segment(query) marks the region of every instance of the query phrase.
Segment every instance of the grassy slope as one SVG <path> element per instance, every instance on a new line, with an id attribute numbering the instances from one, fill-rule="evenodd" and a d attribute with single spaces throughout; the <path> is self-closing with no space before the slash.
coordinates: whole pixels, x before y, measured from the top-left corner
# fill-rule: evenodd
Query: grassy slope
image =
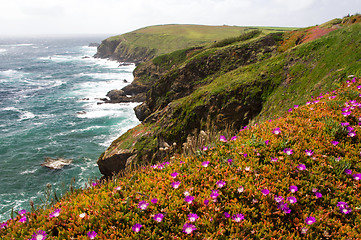
<path id="1" fill-rule="evenodd" d="M 159 55 L 172 52 L 177 50 L 213 42 L 218 41 L 225 38 L 238 36 L 244 32 L 254 28 L 254 27 L 223 26 L 190 25 L 160 25 L 158 26 L 153 26 L 144 28 L 124 34 L 108 38 L 109 41 L 122 41 L 130 46 L 129 48 L 145 47 L 149 49 L 155 49 L 156 55 Z M 274 27 L 265 29 L 265 32 L 284 31 L 286 29 Z"/>
<path id="2" fill-rule="evenodd" d="M 325 92 L 335 87 L 339 86 L 340 79 L 345 77 L 350 73 L 361 76 L 361 67 L 360 56 L 358 50 L 361 45 L 361 39 L 359 35 L 361 31 L 361 24 L 357 24 L 332 32 L 326 36 L 309 43 L 304 44 L 278 55 L 251 65 L 245 66 L 220 76 L 207 85 L 198 89 L 192 94 L 176 102 L 177 108 L 190 112 L 197 107 L 204 105 L 214 96 L 218 96 L 228 94 L 242 88 L 246 88 L 255 95 L 261 94 L 264 102 L 263 108 L 260 114 L 255 121 L 265 119 L 276 115 L 290 107 L 297 104 L 302 104 L 312 95 L 318 94 L 320 91 Z M 265 87 L 263 88 L 249 89 L 258 82 Z"/>
<path id="3" fill-rule="evenodd" d="M 361 135 L 359 124 L 361 114 L 360 101 L 361 79 L 355 79 L 330 94 L 322 94 L 313 99 L 303 99 L 309 103 L 293 109 L 280 118 L 247 128 L 239 132 L 236 139 L 227 142 L 215 141 L 209 150 L 202 151 L 197 156 L 187 157 L 180 156 L 152 167 L 143 167 L 106 183 L 94 185 L 83 190 L 77 190 L 65 197 L 52 208 L 26 214 L 27 222 L 19 222 L 20 216 L 8 221 L 0 231 L 0 236 L 4 239 L 27 239 L 36 231 L 43 230 L 48 234 L 48 239 L 89 239 L 86 234 L 91 231 L 97 232 L 97 239 L 247 239 L 318 239 L 322 238 L 339 239 L 361 239 L 361 180 L 361 163 L 360 159 Z M 187 235 L 183 230 L 186 224 L 192 224 L 197 229 Z M 283 209 L 276 199 L 279 195 L 288 206 Z M 192 203 L 185 202 L 185 192 L 194 197 Z M 154 221 L 154 215 L 161 213 L 164 217 L 161 222 Z M 190 213 L 195 213 L 199 218 L 192 222 L 188 219 Z M 143 200 L 148 204 L 145 210 L 139 209 L 139 205 Z M 315 218 L 315 222 L 309 225 L 305 220 L 310 216 Z M 139 233 L 132 229 L 135 224 L 142 224 Z M 244 219 L 238 222 L 234 216 L 241 213 Z M 58 217 L 49 217 L 56 210 L 61 210 Z M 180 181 L 179 188 L 172 188 L 172 182 Z M 293 193 L 289 190 L 292 185 L 297 186 L 298 190 Z M 290 203 L 289 197 L 296 197 L 297 203 Z M 346 202 L 347 206 L 341 211 L 340 202 Z M 170 177 L 173 172 L 179 173 L 176 178 Z M 218 186 L 219 181 L 225 181 L 225 186 Z M 311 156 L 306 155 L 306 150 L 312 150 Z M 286 153 L 285 149 L 293 149 L 291 154 Z M 305 164 L 306 170 L 301 170 L 301 164 Z M 350 137 L 349 132 L 354 132 L 356 136 Z M 279 127 L 279 135 L 273 131 Z M 266 196 L 263 192 L 266 188 L 269 192 Z M 202 166 L 206 162 L 210 162 L 207 167 Z M 157 203 L 151 203 L 152 199 L 157 199 Z M 79 216 L 85 212 L 84 218 Z M 347 122 L 348 126 L 340 125 Z"/>
<path id="4" fill-rule="evenodd" d="M 172 102 L 170 106 L 176 113 L 170 117 L 166 113 L 164 118 L 152 125 L 147 125 L 147 129 L 153 129 L 156 133 L 159 129 L 161 137 L 171 143 L 176 140 L 179 144 L 185 141 L 189 132 L 193 132 L 192 128 L 205 129 L 207 122 L 205 117 L 197 113 L 199 108 L 212 106 L 213 99 L 220 99 L 218 108 L 226 108 L 228 104 L 233 103 L 252 110 L 254 103 L 261 104 L 258 115 L 253 120 L 251 115 L 239 115 L 238 120 L 246 125 L 250 119 L 253 123 L 262 121 L 285 111 L 294 105 L 302 104 L 313 95 L 338 87 L 341 79 L 351 74 L 361 76 L 361 63 L 359 55 L 361 24 L 359 23 L 350 26 L 338 27 L 327 35 L 313 41 L 296 46 L 295 42 L 301 36 L 307 35 L 307 31 L 312 28 L 303 29 L 288 34 L 283 42 L 279 47 L 279 53 L 272 53 L 260 54 L 258 58 L 263 60 L 246 66 L 242 66 L 229 72 L 227 69 L 233 60 L 228 58 L 216 58 L 223 67 L 213 75 L 207 76 L 205 81 L 210 83 L 199 88 L 190 95 Z M 193 50 L 181 50 L 155 58 L 152 62 L 156 66 L 167 70 L 172 69 L 168 74 L 177 76 L 177 68 L 172 67 L 176 65 L 179 69 L 185 67 L 191 62 L 200 59 L 210 59 L 217 53 L 229 52 L 237 46 L 243 46 L 259 40 L 262 36 L 247 41 L 236 43 L 219 48 L 211 47 Z M 115 142 L 113 147 L 123 149 L 130 145 L 123 144 L 131 140 L 135 143 L 134 148 L 142 152 L 157 152 L 157 134 L 139 135 L 136 128 L 129 131 L 127 135 L 122 136 Z M 216 119 L 219 115 L 210 116 L 213 125 L 225 124 L 225 121 Z M 333 27 L 330 21 L 325 27 Z M 154 114 L 163 114 L 162 110 Z M 343 20 L 339 20 L 332 23 L 339 23 Z M 197 64 L 204 67 L 206 64 Z M 162 97 L 156 100 L 161 101 Z M 356 19 L 361 19 L 358 15 Z M 189 130 L 186 134 L 185 129 Z"/>

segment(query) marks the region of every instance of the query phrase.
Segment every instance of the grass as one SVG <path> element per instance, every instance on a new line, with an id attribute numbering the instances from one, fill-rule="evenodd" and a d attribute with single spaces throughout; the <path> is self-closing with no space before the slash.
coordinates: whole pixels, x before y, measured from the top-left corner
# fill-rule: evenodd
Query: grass
<path id="1" fill-rule="evenodd" d="M 109 42 L 114 41 L 122 42 L 121 46 L 126 46 L 130 49 L 143 48 L 147 51 L 152 51 L 148 54 L 153 54 L 153 56 L 157 56 L 179 50 L 211 43 L 219 41 L 228 38 L 237 37 L 242 34 L 257 27 L 221 26 L 193 25 L 186 25 L 170 24 L 168 25 L 158 25 L 139 29 L 135 31 L 112 37 L 105 40 Z M 265 33 L 284 31 L 284 28 L 270 28 L 264 29 Z M 118 47 L 115 51 L 119 54 L 126 54 L 122 48 Z"/>
<path id="2" fill-rule="evenodd" d="M 89 239 L 93 231 L 97 234 L 95 239 L 272 239 L 361 239 L 361 200 L 361 163 L 360 159 L 361 131 L 359 125 L 361 114 L 361 79 L 354 78 L 328 94 L 324 93 L 310 99 L 304 99 L 307 104 L 294 107 L 290 105 L 286 106 L 291 109 L 278 118 L 244 128 L 235 135 L 223 136 L 213 140 L 208 149 L 202 147 L 197 155 L 184 156 L 177 155 L 171 159 L 152 166 L 142 166 L 106 182 L 96 182 L 87 187 L 68 194 L 52 207 L 27 213 L 19 211 L 17 216 L 1 224 L 0 236 L 4 239 L 28 239 L 37 232 L 47 235 L 47 239 Z M 173 186 L 176 182 L 180 183 L 179 187 Z"/>

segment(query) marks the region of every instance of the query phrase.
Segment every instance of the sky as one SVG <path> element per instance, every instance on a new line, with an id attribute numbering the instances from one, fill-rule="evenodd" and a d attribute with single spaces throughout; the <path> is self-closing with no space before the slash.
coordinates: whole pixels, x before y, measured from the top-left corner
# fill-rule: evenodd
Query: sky
<path id="1" fill-rule="evenodd" d="M 22 36 L 76 34 L 103 34 L 114 35 L 124 33 L 148 26 L 163 24 L 193 24 L 214 25 L 259 26 L 304 27 L 320 24 L 335 18 L 341 18 L 349 14 L 361 13 L 361 0 L 0 0 L 0 36 Z"/>

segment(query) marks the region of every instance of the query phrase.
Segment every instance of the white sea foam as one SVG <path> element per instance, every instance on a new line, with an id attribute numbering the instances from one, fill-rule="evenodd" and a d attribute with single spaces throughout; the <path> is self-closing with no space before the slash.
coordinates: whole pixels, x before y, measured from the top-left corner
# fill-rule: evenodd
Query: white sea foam
<path id="1" fill-rule="evenodd" d="M 20 122 L 22 120 L 31 119 L 35 117 L 35 114 L 31 113 L 33 112 L 25 111 L 20 111 L 21 115 L 19 117 Z"/>
<path id="2" fill-rule="evenodd" d="M 7 111 L 18 111 L 16 112 L 20 111 L 18 108 L 14 107 L 5 107 L 7 108 L 3 108 L 2 110 Z"/>
<path id="3" fill-rule="evenodd" d="M 83 113 L 76 115 L 80 118 L 101 118 L 106 117 L 113 118 L 128 117 L 126 116 L 130 114 L 128 113 L 134 114 L 133 109 L 136 106 L 140 104 L 138 103 L 134 103 L 112 104 L 100 104 L 100 105 L 92 103 L 89 103 L 84 105 L 84 112 L 81 112 Z"/>
<path id="4" fill-rule="evenodd" d="M 20 172 L 21 175 L 30 174 L 32 174 L 36 172 L 37 170 L 38 169 L 34 169 L 30 170 L 26 170 L 22 172 Z"/>
<path id="5" fill-rule="evenodd" d="M 2 54 L 6 52 L 8 50 L 6 49 L 1 49 L 0 47 L 0 54 Z"/>

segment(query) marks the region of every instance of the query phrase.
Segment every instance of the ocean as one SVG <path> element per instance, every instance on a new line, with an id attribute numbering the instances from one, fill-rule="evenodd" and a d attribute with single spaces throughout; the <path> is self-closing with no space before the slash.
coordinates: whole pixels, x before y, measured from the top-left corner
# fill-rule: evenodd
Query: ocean
<path id="1" fill-rule="evenodd" d="M 12 208 L 15 212 L 24 209 L 30 211 L 30 200 L 34 201 L 37 206 L 45 199 L 45 190 L 49 183 L 59 196 L 68 188 L 74 177 L 75 181 L 73 186 L 77 188 L 85 187 L 87 183 L 101 177 L 96 161 L 102 152 L 120 135 L 139 123 L 132 109 L 139 103 L 115 104 L 99 104 L 109 90 L 120 89 L 130 83 L 133 79 L 132 71 L 136 68 L 133 64 L 123 66 L 116 62 L 103 59 L 96 59 L 92 57 L 96 52 L 96 47 L 89 47 L 90 42 L 99 42 L 107 36 L 86 37 L 71 37 L 15 39 L 0 39 L 0 218 L 0 222 L 5 221 L 10 218 Z M 46 158 L 58 158 L 73 159 L 72 164 L 60 170 L 54 170 L 41 166 Z"/>

